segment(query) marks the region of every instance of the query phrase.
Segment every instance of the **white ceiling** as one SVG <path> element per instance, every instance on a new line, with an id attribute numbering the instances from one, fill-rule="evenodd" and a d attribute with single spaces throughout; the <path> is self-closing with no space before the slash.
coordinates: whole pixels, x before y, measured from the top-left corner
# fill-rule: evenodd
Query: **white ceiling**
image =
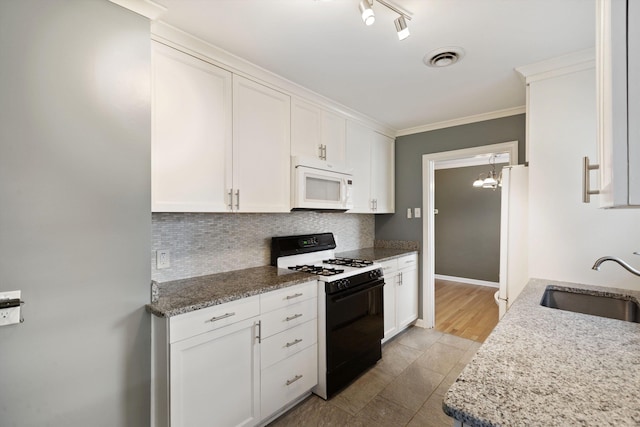
<path id="1" fill-rule="evenodd" d="M 374 0 L 375 24 L 367 28 L 360 19 L 357 0 L 155 0 L 168 8 L 161 20 L 398 130 L 523 106 L 525 102 L 525 86 L 513 68 L 595 46 L 595 0 L 394 0 L 390 2 L 413 14 L 412 20 L 407 21 L 412 35 L 404 41 L 398 41 L 393 22 L 397 15 Z M 461 46 L 467 53 L 462 61 L 450 67 L 437 69 L 424 66 L 422 59 L 429 51 L 446 46 Z"/>

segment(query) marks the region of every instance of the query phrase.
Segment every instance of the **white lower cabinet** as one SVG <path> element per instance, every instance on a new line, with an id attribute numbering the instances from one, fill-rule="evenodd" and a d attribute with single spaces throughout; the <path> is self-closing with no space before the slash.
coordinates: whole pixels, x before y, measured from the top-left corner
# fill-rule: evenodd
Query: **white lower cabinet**
<path id="1" fill-rule="evenodd" d="M 414 322 L 418 317 L 418 254 L 411 254 L 381 262 L 385 281 L 384 292 L 384 343 Z"/>
<path id="2" fill-rule="evenodd" d="M 317 383 L 318 368 L 317 351 L 317 281 L 313 281 L 168 318 L 152 317 L 152 400 L 151 425 L 179 427 L 202 426 L 251 426 L 264 424 L 307 394 Z"/>

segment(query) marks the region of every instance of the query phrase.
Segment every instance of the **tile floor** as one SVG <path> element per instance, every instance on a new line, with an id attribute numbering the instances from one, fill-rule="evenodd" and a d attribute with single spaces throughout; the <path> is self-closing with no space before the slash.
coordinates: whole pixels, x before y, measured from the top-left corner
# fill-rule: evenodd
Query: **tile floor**
<path id="1" fill-rule="evenodd" d="M 423 427 L 453 427 L 453 420 L 442 412 L 442 400 L 447 390 L 476 352 L 481 343 L 429 329 L 411 327 L 383 346 L 382 359 L 375 366 L 330 400 L 326 401 L 313 395 L 270 424 L 269 427 L 308 426 L 390 427 L 394 426 Z"/>

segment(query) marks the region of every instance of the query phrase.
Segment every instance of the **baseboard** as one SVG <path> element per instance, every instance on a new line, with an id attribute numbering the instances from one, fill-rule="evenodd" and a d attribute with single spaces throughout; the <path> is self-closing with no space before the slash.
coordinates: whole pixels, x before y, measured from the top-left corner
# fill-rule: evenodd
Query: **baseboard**
<path id="1" fill-rule="evenodd" d="M 493 282 L 474 279 L 450 276 L 435 274 L 434 277 L 435 279 L 451 281 L 475 285 L 491 287 L 495 288 L 499 288 L 499 282 Z"/>

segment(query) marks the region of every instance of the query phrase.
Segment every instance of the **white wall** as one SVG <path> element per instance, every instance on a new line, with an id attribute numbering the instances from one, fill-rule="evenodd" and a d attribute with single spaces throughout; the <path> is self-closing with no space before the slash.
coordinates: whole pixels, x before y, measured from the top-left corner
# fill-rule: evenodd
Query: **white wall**
<path id="1" fill-rule="evenodd" d="M 592 204 L 582 204 L 581 199 L 582 177 L 582 156 L 589 156 L 593 163 L 597 161 L 596 131 L 595 70 L 592 68 L 572 73 L 531 82 L 528 107 L 529 131 L 530 192 L 529 207 L 530 240 L 529 245 L 529 273 L 531 277 L 545 278 L 590 284 L 627 288 L 640 289 L 640 278 L 632 275 L 614 263 L 605 263 L 599 273 L 590 269 L 594 261 L 602 255 L 612 255 L 621 257 L 636 267 L 640 267 L 640 256 L 634 256 L 632 252 L 640 249 L 640 210 L 604 210 L 598 208 L 597 196 L 592 197 Z M 595 172 L 592 176 L 592 182 L 598 182 Z"/>
<path id="2" fill-rule="evenodd" d="M 150 317 L 143 307 L 150 299 L 149 255 L 151 234 L 150 193 L 150 113 L 149 90 L 150 49 L 148 20 L 105 0 L 0 0 L 0 290 L 22 290 L 24 323 L 0 327 L 0 426 L 149 426 L 150 401 Z"/>

